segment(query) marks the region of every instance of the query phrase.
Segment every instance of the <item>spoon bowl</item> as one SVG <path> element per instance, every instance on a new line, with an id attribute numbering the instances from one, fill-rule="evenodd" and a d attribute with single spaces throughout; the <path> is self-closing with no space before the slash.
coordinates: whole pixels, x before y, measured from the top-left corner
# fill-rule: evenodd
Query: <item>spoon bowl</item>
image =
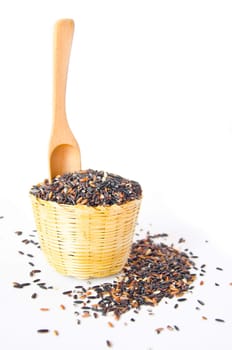
<path id="1" fill-rule="evenodd" d="M 70 172 L 74 172 L 78 170 L 76 165 L 78 160 L 80 156 L 80 153 L 78 149 L 72 145 L 66 144 L 61 144 L 54 149 L 50 157 L 50 162 L 52 171 L 51 172 L 51 178 L 52 178 L 58 174 L 62 174 Z"/>

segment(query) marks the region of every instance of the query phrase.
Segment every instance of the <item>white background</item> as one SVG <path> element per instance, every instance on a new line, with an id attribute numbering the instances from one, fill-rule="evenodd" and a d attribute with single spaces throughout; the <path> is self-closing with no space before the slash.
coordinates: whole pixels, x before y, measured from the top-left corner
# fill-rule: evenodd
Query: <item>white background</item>
<path id="1" fill-rule="evenodd" d="M 0 2 L 0 108 L 1 122 L 0 129 L 1 183 L 0 216 L 8 210 L 12 228 L 17 222 L 15 210 L 21 211 L 20 220 L 25 217 L 23 225 L 33 221 L 28 195 L 30 186 L 48 177 L 48 165 L 47 150 L 51 127 L 52 102 L 52 36 L 54 22 L 58 19 L 67 17 L 75 19 L 75 32 L 70 62 L 67 92 L 67 112 L 69 123 L 81 149 L 83 168 L 91 168 L 113 172 L 140 182 L 144 191 L 143 204 L 139 219 L 146 223 L 152 222 L 155 231 L 186 234 L 193 238 L 208 237 L 212 243 L 212 248 L 230 260 L 232 243 L 232 102 L 232 1 L 148 1 L 112 0 L 80 1 L 76 0 L 50 1 L 9 0 Z"/>

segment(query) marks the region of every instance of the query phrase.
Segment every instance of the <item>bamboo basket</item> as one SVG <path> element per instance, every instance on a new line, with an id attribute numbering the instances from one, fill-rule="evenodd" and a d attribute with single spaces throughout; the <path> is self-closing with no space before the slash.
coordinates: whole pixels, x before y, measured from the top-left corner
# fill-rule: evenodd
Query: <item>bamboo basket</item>
<path id="1" fill-rule="evenodd" d="M 73 276 L 81 279 L 85 279 L 93 277 L 102 277 L 112 275 L 120 272 L 127 260 L 130 252 L 136 221 L 140 207 L 141 200 L 133 200 L 121 205 L 103 206 L 91 207 L 79 204 L 74 205 L 59 204 L 55 202 L 38 199 L 34 195 L 30 195 L 31 199 L 36 228 L 39 236 L 41 248 L 49 263 L 55 270 L 64 275 Z"/>

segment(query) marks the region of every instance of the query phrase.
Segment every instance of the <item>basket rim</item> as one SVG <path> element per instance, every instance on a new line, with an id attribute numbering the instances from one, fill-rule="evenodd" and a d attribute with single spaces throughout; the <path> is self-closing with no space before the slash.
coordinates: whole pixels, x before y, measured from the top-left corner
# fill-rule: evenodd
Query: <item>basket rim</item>
<path id="1" fill-rule="evenodd" d="M 131 205 L 137 203 L 137 204 L 141 203 L 142 199 L 142 197 L 138 199 L 133 199 L 121 204 L 114 203 L 113 205 L 109 205 L 87 206 L 89 205 L 79 203 L 74 205 L 70 204 L 59 203 L 55 201 L 41 199 L 30 193 L 29 192 L 29 197 L 34 201 L 36 201 L 43 204 L 47 206 L 52 205 L 50 206 L 55 206 L 63 208 L 86 208 L 90 209 L 103 210 L 111 208 L 123 208 L 124 206 Z"/>

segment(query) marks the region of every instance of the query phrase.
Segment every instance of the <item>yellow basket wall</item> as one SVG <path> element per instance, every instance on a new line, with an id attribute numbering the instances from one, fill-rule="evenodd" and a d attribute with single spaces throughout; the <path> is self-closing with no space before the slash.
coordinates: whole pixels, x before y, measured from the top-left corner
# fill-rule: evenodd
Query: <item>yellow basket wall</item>
<path id="1" fill-rule="evenodd" d="M 80 278 L 101 277 L 112 275 L 120 271 L 125 264 L 129 255 L 138 214 L 140 208 L 141 200 L 134 200 L 122 205 L 103 206 L 91 207 L 79 204 L 74 206 L 72 205 L 59 204 L 55 202 L 38 199 L 31 194 L 32 205 L 36 227 L 39 237 L 41 248 L 50 264 L 55 270 L 64 275 L 73 276 Z"/>

